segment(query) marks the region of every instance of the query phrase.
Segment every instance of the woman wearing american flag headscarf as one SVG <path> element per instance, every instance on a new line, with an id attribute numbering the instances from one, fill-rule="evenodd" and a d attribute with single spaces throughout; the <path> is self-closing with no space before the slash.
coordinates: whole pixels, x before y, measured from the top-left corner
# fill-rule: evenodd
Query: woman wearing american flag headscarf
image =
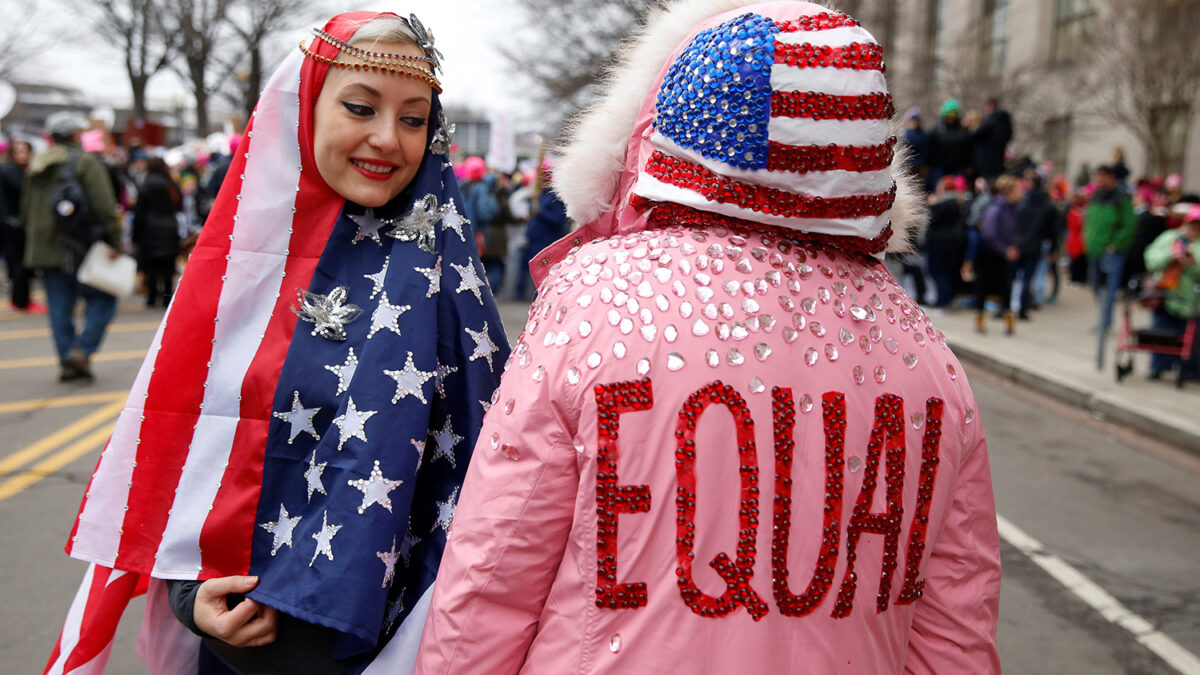
<path id="1" fill-rule="evenodd" d="M 131 597 L 148 593 L 138 654 L 155 673 L 398 672 L 409 670 L 468 461 L 508 351 L 497 311 L 483 274 L 448 155 L 450 129 L 438 103 L 440 55 L 422 22 L 388 13 L 358 12 L 337 15 L 279 67 L 261 97 L 208 222 L 85 495 L 66 551 L 91 564 L 45 671 L 52 673 L 102 672 L 118 620 Z"/>

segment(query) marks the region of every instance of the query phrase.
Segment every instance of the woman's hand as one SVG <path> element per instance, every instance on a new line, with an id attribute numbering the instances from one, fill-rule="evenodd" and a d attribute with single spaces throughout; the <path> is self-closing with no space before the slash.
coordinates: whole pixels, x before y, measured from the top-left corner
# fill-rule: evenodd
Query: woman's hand
<path id="1" fill-rule="evenodd" d="M 960 271 L 960 276 L 964 282 L 971 282 L 975 280 L 974 270 L 972 261 L 965 261 L 962 265 Z"/>
<path id="2" fill-rule="evenodd" d="M 269 644 L 276 639 L 277 610 L 246 598 L 232 609 L 228 609 L 227 598 L 228 594 L 243 594 L 254 588 L 258 582 L 258 578 L 249 576 L 231 576 L 211 579 L 202 583 L 197 591 L 193 614 L 196 626 L 202 631 L 235 647 L 251 647 Z"/>

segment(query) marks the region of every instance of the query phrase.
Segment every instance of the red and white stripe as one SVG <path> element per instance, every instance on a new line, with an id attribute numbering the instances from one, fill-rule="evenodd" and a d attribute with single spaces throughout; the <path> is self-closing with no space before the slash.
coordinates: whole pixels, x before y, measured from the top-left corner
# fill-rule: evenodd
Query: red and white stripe
<path id="1" fill-rule="evenodd" d="M 298 289 L 307 287 L 342 203 L 313 171 L 302 172 L 302 152 L 296 135 L 266 132 L 255 138 L 253 130 L 297 129 L 303 120 L 299 102 L 302 75 L 312 66 L 297 52 L 277 70 L 260 100 L 248 132 L 230 168 L 225 190 L 237 195 L 237 199 L 220 199 L 183 279 L 95 473 L 67 549 L 73 557 L 162 578 L 189 579 L 244 573 L 248 568 L 263 456 L 277 378 L 297 320 L 291 310 Z M 303 227 L 292 227 L 295 218 L 303 218 Z"/>
<path id="2" fill-rule="evenodd" d="M 148 579 L 191 579 L 247 573 L 267 433 L 277 380 L 297 320 L 292 308 L 298 287 L 306 289 L 343 203 L 313 171 L 303 172 L 299 134 L 278 133 L 311 124 L 311 113 L 300 108 L 301 75 L 311 76 L 312 63 L 296 52 L 276 72 L 264 91 L 214 210 L 140 372 L 91 481 L 67 547 L 72 556 L 92 563 L 46 672 L 100 672 L 118 621 L 133 592 L 144 592 Z M 143 628 L 145 644 L 189 642 L 165 604 L 165 587 L 156 581 L 158 593 Z M 253 129 L 277 130 L 255 136 Z"/>
<path id="3" fill-rule="evenodd" d="M 740 169 L 685 149 L 656 132 L 650 138 L 655 150 L 639 175 L 633 194 L 654 202 L 672 202 L 720 214 L 814 233 L 875 239 L 889 223 L 889 211 L 895 186 L 889 169 L 895 143 L 891 121 L 893 111 L 883 72 L 882 51 L 870 33 L 844 15 L 830 13 L 779 23 L 780 33 L 776 36 L 775 61 L 771 71 L 772 109 L 768 124 L 769 149 L 766 169 Z M 886 207 L 863 210 L 861 197 L 873 202 L 883 201 Z M 663 155 L 677 161 L 663 163 Z"/>
<path id="4" fill-rule="evenodd" d="M 112 640 L 125 607 L 132 598 L 146 592 L 145 577 L 94 565 L 89 566 L 70 608 L 63 628 L 48 661 L 44 672 L 50 675 L 90 675 L 103 673 L 112 647 Z"/>
<path id="5" fill-rule="evenodd" d="M 200 533 L 216 499 L 223 473 L 213 468 L 227 466 L 241 414 L 241 389 L 252 361 L 258 352 L 282 289 L 292 229 L 293 203 L 277 199 L 280 194 L 296 194 L 302 160 L 297 142 L 272 142 L 273 134 L 255 140 L 250 134 L 239 150 L 241 168 L 230 172 L 239 196 L 224 239 L 197 249 L 202 255 L 190 263 L 192 280 L 201 275 L 205 284 L 182 287 L 153 344 L 91 483 L 105 489 L 88 491 L 70 549 L 72 556 L 108 566 L 132 566 L 163 578 L 196 578 L 202 569 Z M 296 128 L 299 108 L 298 84 L 303 55 L 296 53 L 267 86 L 278 95 L 265 97 L 254 114 L 253 127 Z M 201 327 L 188 320 L 199 302 L 216 301 L 215 319 Z M 125 509 L 150 500 L 157 500 L 167 508 L 137 508 L 139 523 L 125 523 Z M 178 322 L 187 334 L 171 333 Z M 139 530 L 137 538 L 128 536 L 131 526 Z M 133 563 L 126 563 L 122 553 L 132 554 Z M 138 474 L 156 473 L 150 482 Z M 184 353 L 170 350 L 184 345 Z M 217 284 L 218 292 L 204 285 Z M 171 344 L 164 350 L 164 335 Z M 122 546 L 135 539 L 134 547 Z"/>
<path id="6" fill-rule="evenodd" d="M 258 143 L 253 145 L 248 157 L 230 244 L 230 256 L 219 300 L 213 338 L 215 347 L 204 386 L 203 411 L 196 423 L 191 446 L 178 483 L 177 494 L 188 498 L 177 499 L 171 510 L 157 552 L 155 569 L 162 574 L 198 573 L 203 569 L 198 535 L 215 501 L 224 475 L 212 467 L 227 467 L 241 414 L 241 388 L 254 356 L 258 353 L 284 282 L 293 220 L 292 203 L 257 197 L 296 193 L 301 166 L 300 147 L 295 143 Z M 298 72 L 302 53 L 292 54 L 295 73 L 288 77 L 287 67 L 278 71 L 273 86 L 279 88 L 280 96 L 268 99 L 278 105 L 259 106 L 255 116 L 255 126 L 276 125 L 287 130 L 296 128 L 299 117 Z M 276 293 L 246 291 L 273 286 Z M 277 140 L 271 134 L 262 140 Z"/>

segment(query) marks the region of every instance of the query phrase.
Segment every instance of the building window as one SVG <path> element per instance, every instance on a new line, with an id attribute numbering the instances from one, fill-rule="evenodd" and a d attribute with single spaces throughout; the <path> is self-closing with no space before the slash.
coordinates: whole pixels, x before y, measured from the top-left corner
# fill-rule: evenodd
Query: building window
<path id="1" fill-rule="evenodd" d="M 1047 120 L 1044 125 L 1044 158 L 1052 163 L 1054 173 L 1067 174 L 1068 152 L 1070 143 L 1071 121 L 1069 117 L 1062 117 Z"/>
<path id="2" fill-rule="evenodd" d="M 1054 26 L 1052 40 L 1052 63 L 1057 64 L 1067 64 L 1073 62 L 1086 38 L 1086 34 L 1096 13 L 1095 0 L 1055 0 Z"/>
<path id="3" fill-rule="evenodd" d="M 980 27 L 979 75 L 995 77 L 1004 73 L 1008 35 L 1008 20 L 1009 0 L 983 0 Z"/>

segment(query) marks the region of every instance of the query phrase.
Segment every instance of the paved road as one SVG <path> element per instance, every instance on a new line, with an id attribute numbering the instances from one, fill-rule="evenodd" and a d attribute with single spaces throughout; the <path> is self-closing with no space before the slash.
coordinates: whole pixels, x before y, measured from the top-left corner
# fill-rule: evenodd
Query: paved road
<path id="1" fill-rule="evenodd" d="M 1110 622 L 1046 570 L 1073 569 L 1178 645 L 1184 658 L 1200 653 L 1200 489 L 1200 461 L 1037 396 L 981 372 L 971 373 L 989 439 L 999 512 L 1012 526 L 1009 539 L 1028 548 L 1032 539 L 1046 548 L 1032 557 L 1008 542 L 1003 550 L 1005 572 L 999 640 L 1007 673 L 1178 673 L 1124 628 Z M 0 311 L 0 531 L 4 538 L 0 572 L 0 673 L 38 673 L 52 646 L 84 566 L 66 558 L 61 549 L 116 406 L 131 383 L 160 313 L 125 306 L 103 351 L 114 359 L 96 363 L 97 382 L 87 387 L 59 384 L 43 317 L 24 317 Z M 139 613 L 130 612 L 119 634 L 109 673 L 144 673 L 133 652 Z M 511 334 L 523 324 L 524 308 L 512 304 L 502 308 Z"/>

